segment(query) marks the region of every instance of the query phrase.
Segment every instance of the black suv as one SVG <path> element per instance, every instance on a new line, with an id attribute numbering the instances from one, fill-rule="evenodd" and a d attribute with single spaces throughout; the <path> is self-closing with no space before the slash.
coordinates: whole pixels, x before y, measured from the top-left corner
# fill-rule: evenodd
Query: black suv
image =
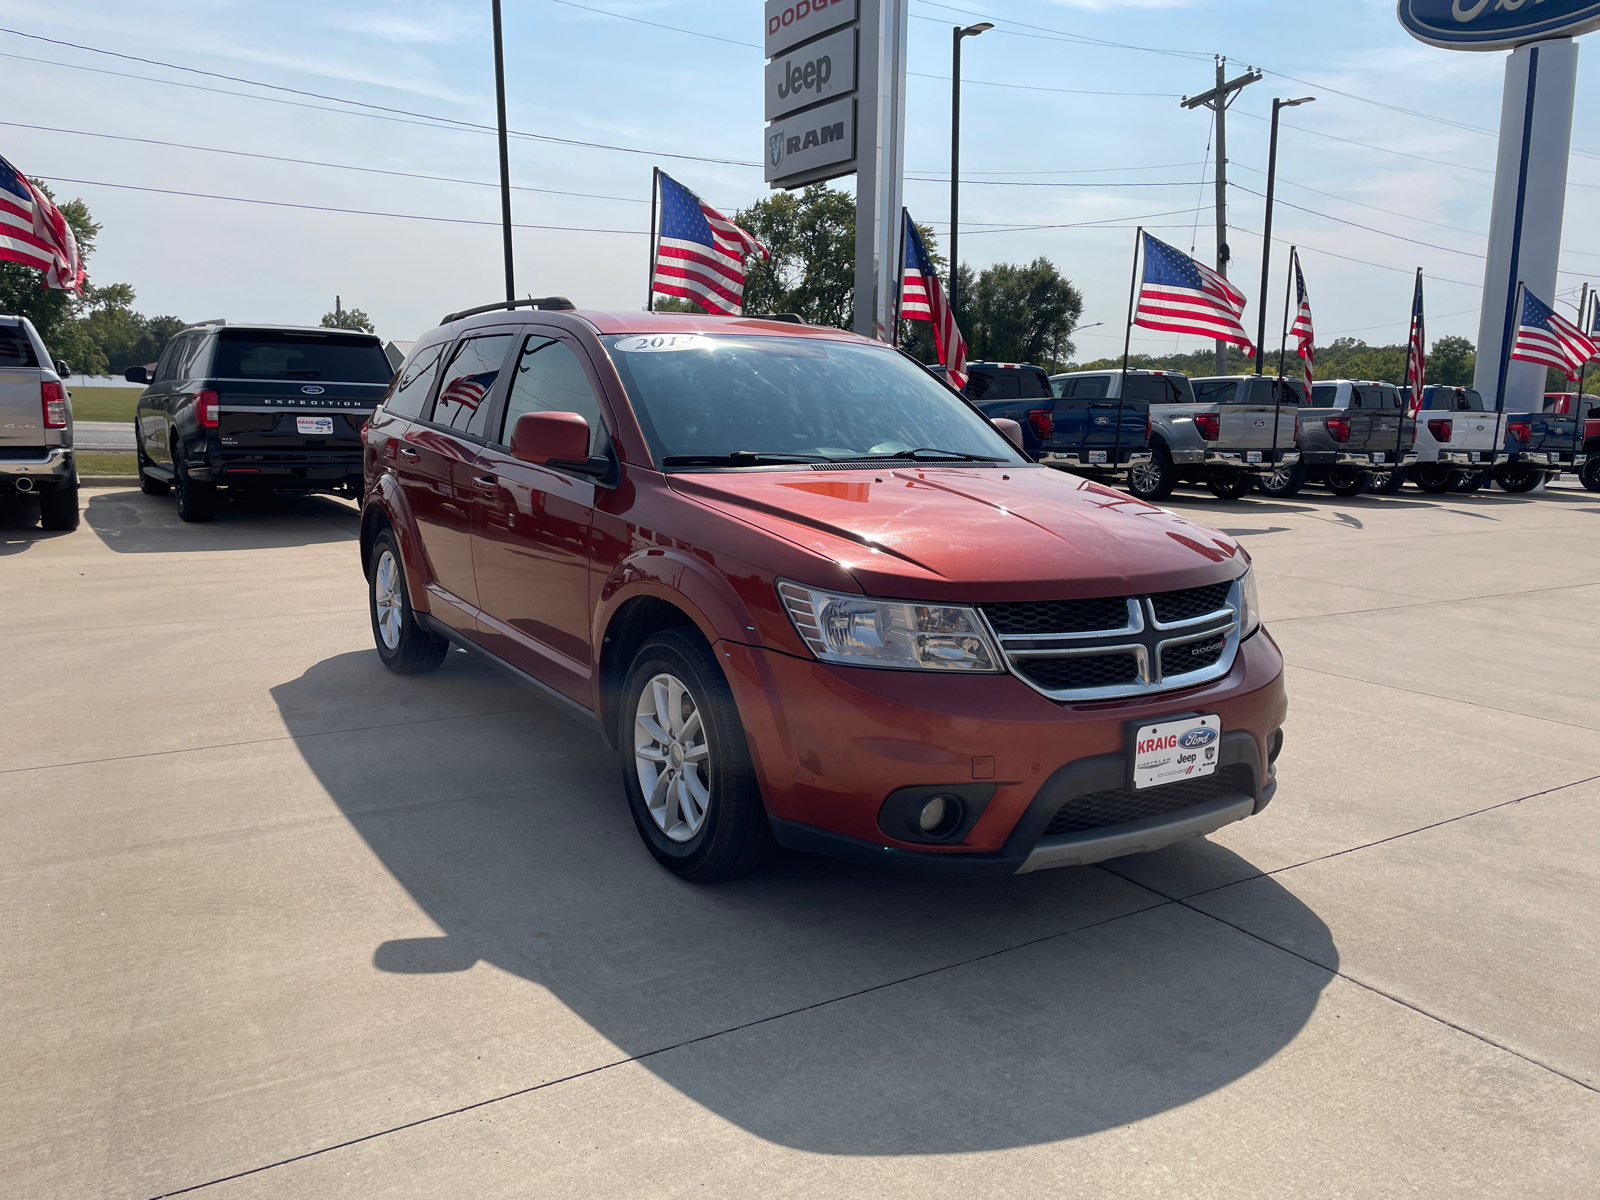
<path id="1" fill-rule="evenodd" d="M 137 402 L 136 442 L 142 491 L 155 496 L 175 489 L 181 519 L 206 522 L 215 516 L 219 488 L 342 493 L 359 499 L 362 489 L 361 431 L 391 379 L 393 371 L 377 336 L 333 329 L 228 324 L 218 321 L 189 327 L 171 340 L 151 374 L 144 366 L 128 369 L 127 380 L 148 385 Z"/>

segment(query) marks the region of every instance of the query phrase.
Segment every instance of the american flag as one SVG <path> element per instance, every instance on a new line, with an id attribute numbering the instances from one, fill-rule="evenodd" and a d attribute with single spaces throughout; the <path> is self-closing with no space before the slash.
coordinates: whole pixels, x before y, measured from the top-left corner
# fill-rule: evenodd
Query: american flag
<path id="1" fill-rule="evenodd" d="M 439 394 L 436 406 L 455 405 L 457 410 L 451 415 L 452 424 L 461 412 L 474 413 L 492 388 L 499 372 L 495 370 L 473 375 L 463 376 L 450 381 Z"/>
<path id="2" fill-rule="evenodd" d="M 1240 322 L 1247 300 L 1243 293 L 1232 287 L 1225 278 L 1175 248 L 1145 233 L 1143 278 L 1134 319 L 1135 325 L 1171 332 L 1193 334 L 1237 344 L 1251 357 L 1256 352 Z"/>
<path id="3" fill-rule="evenodd" d="M 1575 325 L 1558 314 L 1539 300 L 1523 286 L 1521 314 L 1511 359 L 1537 363 L 1561 370 L 1572 380 L 1578 379 L 1580 367 L 1596 355 L 1597 345 Z"/>
<path id="4" fill-rule="evenodd" d="M 57 207 L 37 187 L 0 156 L 0 261 L 10 261 L 45 271 L 43 287 L 81 292 L 85 276 L 74 235 Z"/>
<path id="5" fill-rule="evenodd" d="M 1426 362 L 1424 323 L 1422 274 L 1420 268 L 1416 276 L 1406 377 L 1411 390 L 1408 405 L 1408 415 L 1415 417 L 1422 407 Z"/>
<path id="6" fill-rule="evenodd" d="M 899 316 L 905 319 L 931 322 L 940 363 L 945 367 L 948 378 L 956 388 L 963 388 L 967 382 L 966 347 L 954 315 L 948 304 L 930 257 L 913 221 L 903 212 L 902 217 L 904 229 L 903 276 Z"/>
<path id="7" fill-rule="evenodd" d="M 1291 332 L 1297 337 L 1297 354 L 1303 358 L 1305 394 L 1308 400 L 1311 394 L 1314 360 L 1314 333 L 1309 299 L 1297 254 L 1292 254 L 1298 306 Z"/>
<path id="8" fill-rule="evenodd" d="M 664 173 L 659 173 L 660 208 L 656 256 L 653 268 L 653 291 L 696 301 L 708 312 L 734 316 L 741 315 L 745 281 L 744 258 L 755 253 L 765 259 L 770 256 L 764 245 Z"/>

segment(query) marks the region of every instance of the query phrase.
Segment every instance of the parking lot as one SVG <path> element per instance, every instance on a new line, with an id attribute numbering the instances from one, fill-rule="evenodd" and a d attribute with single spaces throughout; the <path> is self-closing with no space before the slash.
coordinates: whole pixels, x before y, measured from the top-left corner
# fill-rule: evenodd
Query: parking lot
<path id="1" fill-rule="evenodd" d="M 435 676 L 392 676 L 373 653 L 351 504 L 326 497 L 251 501 L 198 526 L 132 487 L 88 488 L 79 531 L 45 535 L 8 509 L 0 526 L 0 639 L 7 671 L 0 900 L 6 921 L 2 1192 L 29 1197 L 523 1195 L 1581 1196 L 1600 1188 L 1600 497 L 1562 484 L 1543 494 L 1217 500 L 1192 490 L 1168 502 L 1239 537 L 1255 556 L 1268 626 L 1286 654 L 1291 710 L 1276 799 L 1261 816 L 1155 854 L 983 883 L 928 882 L 793 854 L 753 877 L 710 888 L 683 884 L 654 863 L 634 832 L 611 754 L 564 716 L 457 652 Z"/>

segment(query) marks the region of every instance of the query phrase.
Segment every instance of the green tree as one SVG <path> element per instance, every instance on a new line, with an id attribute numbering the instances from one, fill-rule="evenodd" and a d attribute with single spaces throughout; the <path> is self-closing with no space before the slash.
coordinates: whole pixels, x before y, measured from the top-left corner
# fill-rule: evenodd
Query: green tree
<path id="1" fill-rule="evenodd" d="M 1045 256 L 1026 264 L 996 263 L 982 270 L 975 278 L 965 264 L 960 268 L 957 318 L 965 334 L 971 359 L 1058 364 L 1070 356 L 1075 349 L 1070 337 L 1080 318 L 1084 302 L 1080 293 Z"/>
<path id="2" fill-rule="evenodd" d="M 1469 339 L 1458 336 L 1447 336 L 1434 341 L 1427 365 L 1428 382 L 1457 387 L 1471 386 L 1475 369 L 1475 347 Z"/>
<path id="3" fill-rule="evenodd" d="M 747 266 L 743 310 L 750 313 L 794 313 L 809 323 L 849 328 L 853 319 L 854 257 L 854 200 L 849 194 L 817 183 L 798 193 L 777 192 L 734 214 L 733 221 L 763 242 L 770 254 L 769 260 L 751 259 Z"/>
<path id="4" fill-rule="evenodd" d="M 348 329 L 376 334 L 375 325 L 364 311 L 358 308 L 343 308 L 323 314 L 319 325 L 324 328 Z"/>
<path id="5" fill-rule="evenodd" d="M 29 317 L 54 358 L 66 359 L 74 369 L 94 373 L 105 370 L 104 356 L 90 337 L 76 326 L 77 317 L 91 304 L 86 295 L 84 299 L 58 289 L 46 289 L 41 286 L 43 273 L 37 269 L 7 262 L 0 264 L 0 312 Z M 86 263 L 94 251 L 96 237 L 102 227 L 93 220 L 85 202 L 74 199 L 57 205 L 77 240 L 81 258 Z M 35 178 L 32 183 L 48 198 L 55 199 L 51 188 Z"/>

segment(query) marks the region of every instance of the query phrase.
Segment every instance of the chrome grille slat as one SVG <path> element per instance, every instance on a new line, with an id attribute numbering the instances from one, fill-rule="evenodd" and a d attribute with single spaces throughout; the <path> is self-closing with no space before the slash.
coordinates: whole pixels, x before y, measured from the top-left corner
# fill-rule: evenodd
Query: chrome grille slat
<path id="1" fill-rule="evenodd" d="M 1189 589 L 1139 596 L 1067 601 L 1021 602 L 981 606 L 1011 671 L 1031 687 L 1054 700 L 1077 701 L 1141 695 L 1187 687 L 1221 677 L 1230 670 L 1237 652 L 1240 602 L 1235 581 Z M 1098 622 L 1099 628 L 1085 627 L 1090 619 Z"/>

